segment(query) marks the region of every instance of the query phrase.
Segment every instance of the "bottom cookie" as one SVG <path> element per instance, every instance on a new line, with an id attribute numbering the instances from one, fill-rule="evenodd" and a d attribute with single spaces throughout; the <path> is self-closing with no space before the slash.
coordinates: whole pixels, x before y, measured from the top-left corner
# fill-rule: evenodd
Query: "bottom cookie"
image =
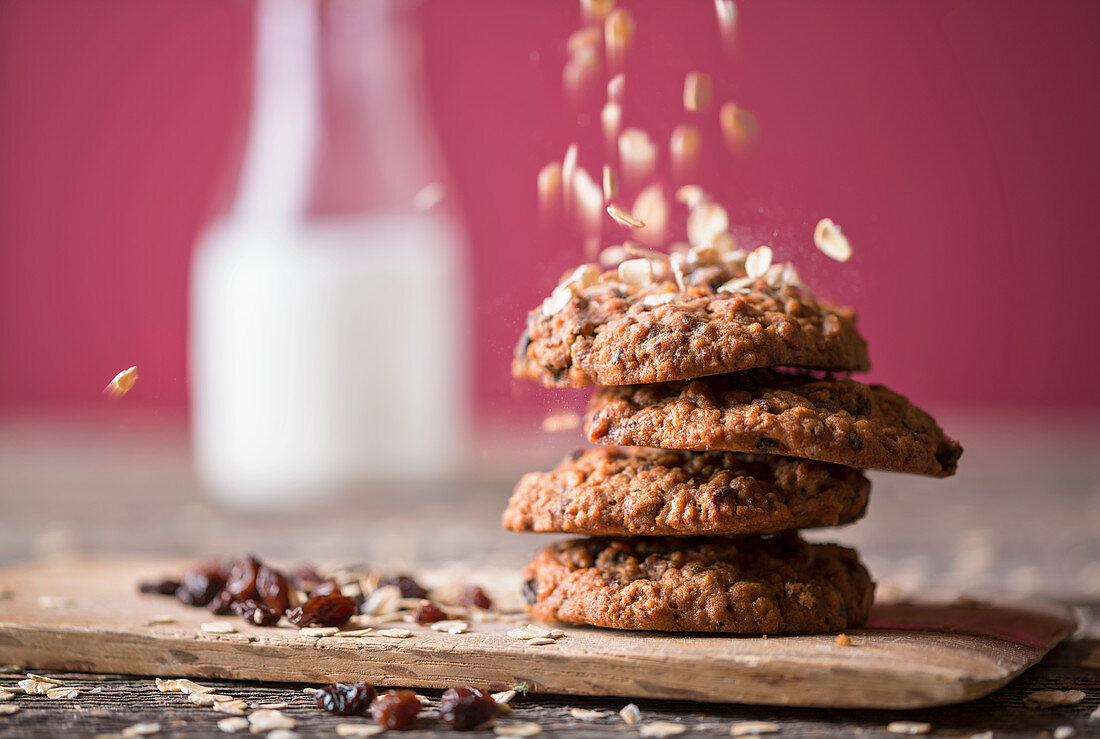
<path id="1" fill-rule="evenodd" d="M 524 572 L 524 596 L 532 613 L 539 619 L 620 629 L 743 634 L 807 634 L 837 631 L 865 623 L 873 600 L 874 583 L 853 550 L 833 544 L 809 544 L 792 533 L 773 537 L 595 538 L 564 541 L 542 549 Z"/>

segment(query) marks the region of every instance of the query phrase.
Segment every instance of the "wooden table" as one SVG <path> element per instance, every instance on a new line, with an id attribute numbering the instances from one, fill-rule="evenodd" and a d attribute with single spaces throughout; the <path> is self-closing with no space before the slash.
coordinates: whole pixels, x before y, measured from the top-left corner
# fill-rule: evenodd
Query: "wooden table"
<path id="1" fill-rule="evenodd" d="M 885 725 L 896 720 L 931 722 L 935 736 L 965 736 L 993 729 L 995 736 L 1030 736 L 1072 725 L 1079 736 L 1100 735 L 1100 722 L 1087 720 L 1100 702 L 1100 669 L 1082 665 L 1100 662 L 1100 541 L 1095 534 L 1100 515 L 1100 467 L 1095 460 L 1100 422 L 1016 416 L 973 420 L 945 418 L 945 424 L 968 447 L 959 476 L 943 481 L 877 474 L 869 517 L 851 528 L 814 535 L 858 545 L 885 592 L 953 597 L 958 594 L 1040 597 L 1076 606 L 1094 623 L 1032 670 L 990 697 L 966 705 L 904 712 L 800 709 L 635 700 L 647 720 L 681 721 L 691 729 L 685 736 L 728 735 L 731 723 L 760 719 L 780 724 L 782 736 L 887 736 Z M 577 437 L 549 437 L 533 445 L 505 434 L 483 438 L 466 479 L 443 486 L 364 488 L 337 504 L 322 502 L 296 513 L 227 511 L 204 500 L 191 472 L 185 439 L 178 427 L 129 420 L 114 427 L 11 421 L 0 423 L 0 564 L 71 551 L 176 554 L 253 551 L 276 558 L 368 562 L 390 568 L 458 560 L 509 570 L 519 568 L 530 551 L 547 538 L 501 533 L 497 522 L 511 482 L 521 470 L 548 467 L 563 451 L 582 444 Z M 18 714 L 0 717 L 0 736 L 80 736 L 115 732 L 140 721 L 159 722 L 166 735 L 210 736 L 219 716 L 157 691 L 150 677 L 73 675 L 65 683 L 101 690 L 74 701 L 27 700 Z M 625 700 L 531 695 L 517 699 L 515 717 L 538 722 L 548 736 L 639 735 L 617 716 Z M 302 736 L 332 736 L 338 720 L 312 708 L 300 685 L 224 682 L 218 691 L 256 702 L 286 701 Z M 1023 698 L 1038 689 L 1082 689 L 1087 697 L 1075 706 L 1040 710 L 1024 707 Z M 450 732 L 429 719 L 409 736 Z M 605 712 L 597 721 L 572 716 L 572 707 Z"/>

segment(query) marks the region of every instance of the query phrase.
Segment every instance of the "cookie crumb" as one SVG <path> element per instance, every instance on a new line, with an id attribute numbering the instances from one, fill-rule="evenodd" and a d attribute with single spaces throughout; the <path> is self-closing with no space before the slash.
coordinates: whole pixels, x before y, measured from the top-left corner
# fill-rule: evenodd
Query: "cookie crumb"
<path id="1" fill-rule="evenodd" d="M 847 647 L 852 645 L 851 639 L 848 635 L 841 633 L 836 636 L 834 641 L 838 645 L 843 647 Z"/>

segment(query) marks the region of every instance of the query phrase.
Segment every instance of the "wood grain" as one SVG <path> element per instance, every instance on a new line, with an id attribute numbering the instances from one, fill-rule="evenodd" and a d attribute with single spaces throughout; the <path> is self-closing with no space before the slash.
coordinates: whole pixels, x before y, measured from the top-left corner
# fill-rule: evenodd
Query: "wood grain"
<path id="1" fill-rule="evenodd" d="M 534 646 L 508 638 L 504 632 L 527 621 L 522 615 L 471 624 L 471 632 L 455 636 L 404 623 L 415 634 L 406 640 L 381 637 L 315 639 L 299 635 L 293 628 L 257 628 L 235 618 L 225 619 L 239 630 L 236 634 L 212 635 L 201 632 L 200 624 L 218 620 L 203 610 L 187 608 L 170 598 L 137 595 L 136 583 L 183 564 L 103 559 L 53 563 L 30 563 L 0 571 L 0 589 L 8 588 L 13 596 L 0 602 L 0 663 L 22 664 L 32 669 L 319 683 L 355 679 L 383 685 L 435 688 L 474 682 L 498 689 L 524 683 L 537 692 L 820 707 L 911 708 L 963 702 L 987 695 L 1031 666 L 1074 628 L 1065 612 L 1030 608 L 903 604 L 877 606 L 869 628 L 848 631 L 853 645 L 841 648 L 831 636 L 780 637 L 767 639 L 565 628 L 566 636 L 552 645 Z M 74 600 L 70 608 L 41 609 L 39 596 L 63 596 Z M 175 623 L 148 625 L 158 615 L 171 615 Z"/>

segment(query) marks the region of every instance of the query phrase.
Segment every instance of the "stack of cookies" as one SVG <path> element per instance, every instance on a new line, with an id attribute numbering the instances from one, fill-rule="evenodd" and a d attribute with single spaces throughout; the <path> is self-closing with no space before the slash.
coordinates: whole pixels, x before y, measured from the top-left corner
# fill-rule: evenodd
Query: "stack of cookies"
<path id="1" fill-rule="evenodd" d="M 663 257 L 654 253 L 605 271 L 592 263 L 569 273 L 542 306 L 530 313 L 513 361 L 513 376 L 553 387 L 601 386 L 592 399 L 584 428 L 589 441 L 605 446 L 574 452 L 550 472 L 526 474 L 516 487 L 503 518 L 505 528 L 519 532 L 553 532 L 588 536 L 554 544 L 539 552 L 524 573 L 524 596 L 534 616 L 544 620 L 627 629 L 765 634 L 824 633 L 865 623 L 873 600 L 874 583 L 853 549 L 804 541 L 797 530 L 848 524 L 864 516 L 871 488 L 863 467 L 944 477 L 953 473 L 962 450 L 926 413 L 886 387 L 849 380 L 845 374 L 869 369 L 867 346 L 857 330 L 854 312 L 817 300 L 789 265 L 758 265 L 761 254 L 707 247 Z"/>

